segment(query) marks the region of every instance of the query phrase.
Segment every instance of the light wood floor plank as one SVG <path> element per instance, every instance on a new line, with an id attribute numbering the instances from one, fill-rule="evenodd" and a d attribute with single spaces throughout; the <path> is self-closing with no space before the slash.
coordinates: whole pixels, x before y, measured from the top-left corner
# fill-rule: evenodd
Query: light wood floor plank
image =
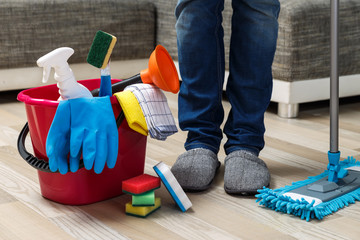
<path id="1" fill-rule="evenodd" d="M 0 221 L 0 239 L 19 239 L 23 240 L 27 239 L 31 240 L 36 239 L 44 239 L 42 240 L 51 239 L 62 239 L 66 240 L 74 238 L 52 223 L 45 217 L 39 215 L 25 205 L 17 201 L 0 205 L 0 215 L 7 217 L 2 217 Z"/>

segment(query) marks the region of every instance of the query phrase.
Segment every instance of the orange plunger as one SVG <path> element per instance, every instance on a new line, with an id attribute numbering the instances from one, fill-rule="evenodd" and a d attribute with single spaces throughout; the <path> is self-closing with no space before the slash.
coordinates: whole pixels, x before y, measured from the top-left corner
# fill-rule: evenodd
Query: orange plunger
<path id="1" fill-rule="evenodd" d="M 116 83 L 112 84 L 112 92 L 118 92 L 123 90 L 126 86 L 137 83 L 144 83 L 153 84 L 165 91 L 176 93 L 179 91 L 179 80 L 177 71 L 173 61 L 171 57 L 165 48 L 161 45 L 157 45 L 155 49 L 152 53 L 149 59 L 148 68 L 143 70 L 138 74 L 132 77 L 128 78 Z M 98 96 L 99 89 L 96 89 L 92 91 L 93 96 Z"/>

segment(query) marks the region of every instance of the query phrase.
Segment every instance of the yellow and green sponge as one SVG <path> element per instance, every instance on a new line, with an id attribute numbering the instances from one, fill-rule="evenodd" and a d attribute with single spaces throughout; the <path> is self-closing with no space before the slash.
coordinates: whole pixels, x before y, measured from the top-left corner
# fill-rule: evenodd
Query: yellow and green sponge
<path id="1" fill-rule="evenodd" d="M 159 198 L 155 198 L 154 206 L 144 206 L 138 207 L 140 206 L 135 206 L 130 202 L 126 203 L 126 205 L 125 210 L 126 214 L 138 217 L 146 217 L 155 211 L 160 208 L 161 204 L 161 199 Z"/>
<path id="2" fill-rule="evenodd" d="M 109 62 L 110 56 L 117 40 L 118 39 L 114 36 L 108 33 L 107 33 L 100 30 L 98 31 L 97 31 L 87 57 L 87 62 L 92 65 L 98 68 L 103 69 L 107 66 L 108 62 Z"/>
<path id="3" fill-rule="evenodd" d="M 160 178 L 156 177 L 147 174 L 143 174 L 136 177 L 123 181 L 122 188 L 123 192 L 132 195 L 132 201 L 127 203 L 125 210 L 126 214 L 135 216 L 140 217 L 145 217 L 160 208 L 161 202 L 160 198 L 155 198 L 155 189 L 160 188 L 161 184 Z"/>

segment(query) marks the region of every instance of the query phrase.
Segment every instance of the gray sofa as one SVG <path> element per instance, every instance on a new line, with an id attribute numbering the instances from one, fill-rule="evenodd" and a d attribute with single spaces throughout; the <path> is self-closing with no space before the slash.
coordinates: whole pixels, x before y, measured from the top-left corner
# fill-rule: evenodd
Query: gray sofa
<path id="1" fill-rule="evenodd" d="M 177 61 L 177 51 L 174 10 L 178 0 L 56 0 L 52 1 L 40 0 L 27 1 L 19 0 L 0 0 L 0 22 L 3 32 L 0 36 L 0 70 L 2 78 L 0 82 L 0 90 L 6 90 L 33 87 L 40 84 L 41 74 L 35 63 L 36 59 L 51 50 L 61 46 L 73 47 L 76 53 L 69 59 L 74 72 L 83 72 L 77 77 L 81 79 L 95 77 L 98 71 L 85 62 L 95 32 L 100 29 L 111 33 L 118 37 L 118 41 L 112 54 L 111 68 L 113 77 L 121 78 L 133 73 L 128 71 L 132 67 L 136 72 L 139 68 L 146 67 L 147 59 L 156 45 L 161 44 L 166 47 L 172 57 Z M 273 68 L 274 84 L 272 101 L 279 103 L 278 114 L 283 117 L 297 117 L 300 103 L 329 99 L 330 47 L 330 0 L 281 0 L 281 9 L 279 19 L 279 34 Z M 360 0 L 340 0 L 340 70 L 340 97 L 360 95 Z M 226 61 L 228 67 L 229 46 L 231 29 L 231 0 L 225 0 L 225 8 L 223 12 L 223 20 Z"/>
<path id="2" fill-rule="evenodd" d="M 78 79 L 94 78 L 99 77 L 99 70 L 86 62 L 86 58 L 95 35 L 96 31 L 101 30 L 111 33 L 118 38 L 112 54 L 111 70 L 113 77 L 125 77 L 134 73 L 129 70 L 134 63 L 136 67 L 134 71 L 146 66 L 146 60 L 154 49 L 155 43 L 156 14 L 155 7 L 150 1 L 122 0 L 34 0 L 30 1 L 20 0 L 0 0 L 0 27 L 2 31 L 0 35 L 0 91 L 35 87 L 41 85 L 42 70 L 36 64 L 37 59 L 47 53 L 59 47 L 71 47 L 76 51 L 69 59 L 70 66 Z M 143 59 L 139 66 L 138 59 Z"/>

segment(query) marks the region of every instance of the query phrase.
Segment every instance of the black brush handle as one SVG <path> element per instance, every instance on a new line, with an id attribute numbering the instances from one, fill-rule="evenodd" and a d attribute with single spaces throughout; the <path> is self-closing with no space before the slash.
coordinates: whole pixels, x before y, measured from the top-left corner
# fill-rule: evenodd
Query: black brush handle
<path id="1" fill-rule="evenodd" d="M 134 84 L 138 83 L 142 83 L 141 77 L 140 74 L 138 74 L 123 80 L 116 83 L 112 84 L 112 93 L 114 93 L 122 91 L 128 86 Z M 99 96 L 100 88 L 98 88 L 91 91 L 91 92 L 93 96 Z"/>
<path id="2" fill-rule="evenodd" d="M 50 170 L 49 166 L 49 163 L 43 159 L 39 159 L 27 151 L 25 147 L 25 141 L 26 137 L 29 132 L 29 130 L 28 123 L 26 123 L 19 135 L 18 139 L 17 144 L 18 151 L 21 157 L 30 165 L 36 169 L 45 172 L 54 173 Z M 79 169 L 85 166 L 82 159 L 80 159 L 79 168 Z M 58 172 L 60 171 L 55 171 Z"/>

